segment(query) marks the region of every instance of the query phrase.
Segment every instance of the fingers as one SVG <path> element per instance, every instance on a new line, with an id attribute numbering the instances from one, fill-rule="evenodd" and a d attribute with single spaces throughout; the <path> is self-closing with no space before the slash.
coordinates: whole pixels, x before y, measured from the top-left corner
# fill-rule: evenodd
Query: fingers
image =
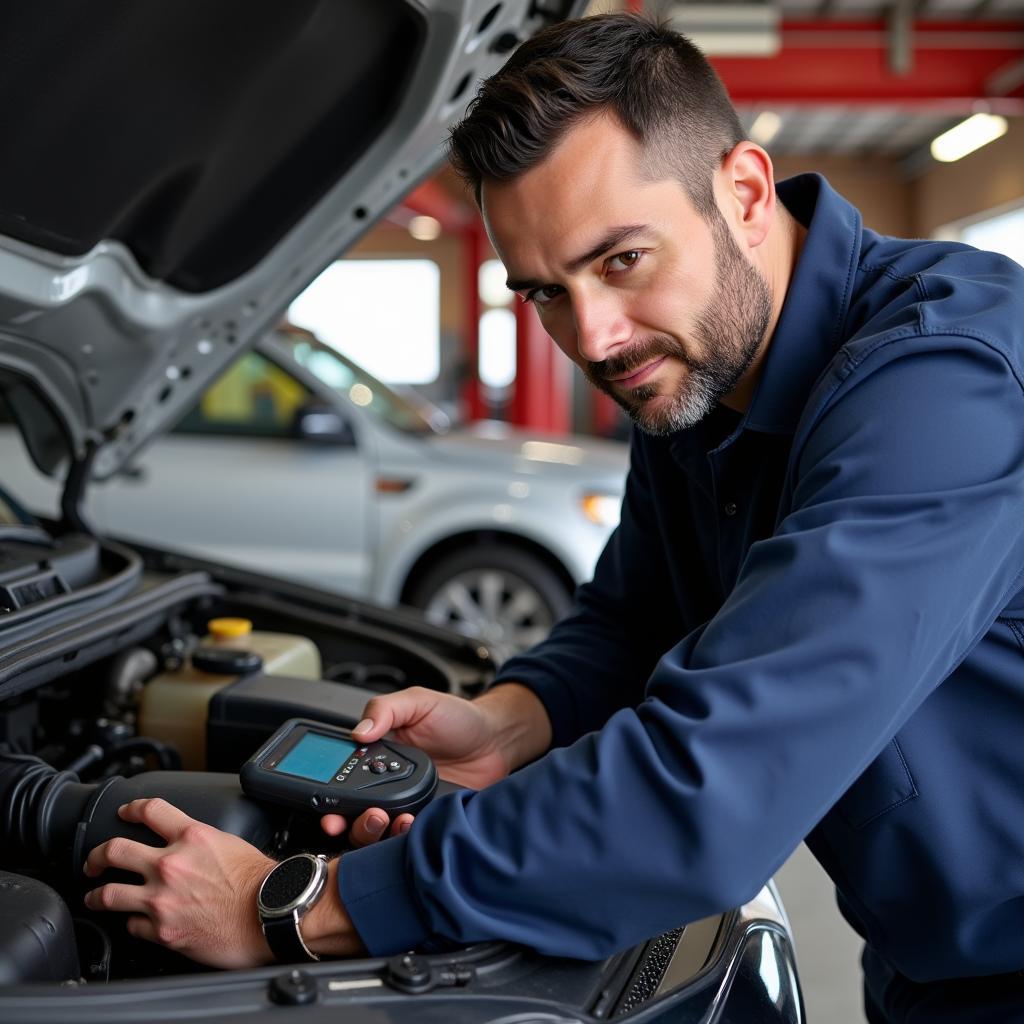
<path id="1" fill-rule="evenodd" d="M 365 812 L 353 823 L 350 835 L 350 842 L 353 847 L 359 847 L 368 845 L 388 836 L 398 836 L 409 830 L 414 819 L 413 815 L 407 813 L 397 816 L 394 822 L 390 822 L 390 829 L 386 812 L 377 808 L 372 808 Z"/>
<path id="2" fill-rule="evenodd" d="M 109 868 L 120 868 L 140 874 L 147 880 L 151 879 L 155 865 L 162 851 L 154 847 L 122 837 L 116 837 L 96 847 L 90 852 L 83 866 L 83 873 L 89 877 L 96 877 Z"/>
<path id="3" fill-rule="evenodd" d="M 143 886 L 120 883 L 110 883 L 85 893 L 84 902 L 90 910 L 97 910 L 123 912 L 142 912 L 147 909 L 148 889 Z"/>
<path id="4" fill-rule="evenodd" d="M 321 827 L 326 834 L 333 837 L 340 836 L 347 829 L 347 821 L 342 815 L 330 814 L 323 816 L 320 820 Z"/>
<path id="5" fill-rule="evenodd" d="M 363 720 L 352 729 L 353 735 L 362 742 L 371 742 L 380 738 L 393 729 L 408 725 L 417 721 L 430 711 L 437 703 L 437 692 L 421 687 L 412 687 L 400 692 L 370 699 L 365 708 Z"/>
<path id="6" fill-rule="evenodd" d="M 123 820 L 143 824 L 169 842 L 179 838 L 186 829 L 196 824 L 194 820 L 182 811 L 161 798 L 140 798 L 119 807 L 118 814 Z"/>
<path id="7" fill-rule="evenodd" d="M 387 813 L 377 808 L 371 808 L 357 819 L 352 828 L 350 835 L 350 842 L 353 847 L 359 847 L 371 844 L 388 835 L 393 836 L 401 835 L 409 829 L 414 819 L 413 815 L 407 813 L 399 815 L 388 827 Z M 333 837 L 341 835 L 348 827 L 348 821 L 341 815 L 326 815 L 321 818 L 321 827 L 326 834 Z"/>
<path id="8" fill-rule="evenodd" d="M 410 814 L 403 814 L 398 816 L 392 824 L 390 832 L 392 836 L 397 836 L 403 834 L 409 830 L 414 820 L 414 816 Z"/>
<path id="9" fill-rule="evenodd" d="M 354 847 L 366 846 L 379 840 L 385 835 L 389 822 L 386 812 L 378 808 L 371 808 L 359 816 L 353 824 L 350 833 L 350 844 Z"/>
<path id="10" fill-rule="evenodd" d="M 126 923 L 126 929 L 131 936 L 156 943 L 161 941 L 159 937 L 156 924 L 149 918 L 143 915 L 133 915 Z"/>

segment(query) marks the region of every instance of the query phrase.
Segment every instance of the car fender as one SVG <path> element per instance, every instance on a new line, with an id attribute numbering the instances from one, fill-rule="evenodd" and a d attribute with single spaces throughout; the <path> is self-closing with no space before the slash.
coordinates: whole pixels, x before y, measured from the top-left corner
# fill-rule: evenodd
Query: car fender
<path id="1" fill-rule="evenodd" d="M 426 483 L 422 495 L 400 505 L 382 502 L 378 555 L 370 596 L 386 603 L 397 603 L 410 572 L 425 554 L 445 541 L 462 534 L 487 533 L 525 539 L 545 550 L 560 563 L 576 584 L 588 578 L 612 529 L 588 521 L 579 505 L 579 499 L 588 489 L 581 480 L 579 488 L 547 487 L 548 500 L 542 504 L 517 498 L 513 480 L 507 496 L 481 499 L 478 480 L 468 481 L 435 490 Z M 542 483 L 531 481 L 530 487 L 543 487 Z"/>

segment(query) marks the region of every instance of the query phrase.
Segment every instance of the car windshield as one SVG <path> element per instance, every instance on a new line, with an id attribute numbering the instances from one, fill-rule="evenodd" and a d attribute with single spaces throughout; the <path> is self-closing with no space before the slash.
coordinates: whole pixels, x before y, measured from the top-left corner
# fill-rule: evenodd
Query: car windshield
<path id="1" fill-rule="evenodd" d="M 420 434 L 433 434 L 439 432 L 438 425 L 427 411 L 428 405 L 424 400 L 424 411 L 413 401 L 405 398 L 336 351 L 306 332 L 286 329 L 275 332 L 274 341 L 286 349 L 294 361 L 331 388 L 346 395 L 356 405 L 367 407 L 395 428 L 407 433 Z"/>

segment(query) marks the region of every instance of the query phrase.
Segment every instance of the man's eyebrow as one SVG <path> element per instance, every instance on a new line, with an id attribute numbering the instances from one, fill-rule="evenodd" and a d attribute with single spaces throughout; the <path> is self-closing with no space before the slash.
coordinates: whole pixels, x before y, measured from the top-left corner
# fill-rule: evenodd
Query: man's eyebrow
<path id="1" fill-rule="evenodd" d="M 580 255 L 568 261 L 563 265 L 568 274 L 575 273 L 610 250 L 649 230 L 649 225 L 641 224 L 614 227 L 595 244 Z M 545 283 L 535 279 L 509 279 L 505 284 L 510 291 L 520 291 L 541 286 Z"/>

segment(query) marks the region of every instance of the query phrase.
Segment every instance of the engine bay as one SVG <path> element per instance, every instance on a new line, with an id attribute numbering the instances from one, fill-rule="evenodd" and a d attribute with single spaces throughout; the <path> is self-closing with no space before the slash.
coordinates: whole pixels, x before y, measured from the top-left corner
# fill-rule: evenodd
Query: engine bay
<path id="1" fill-rule="evenodd" d="M 237 772 L 248 757 L 287 719 L 302 716 L 338 726 L 354 726 L 370 696 L 415 684 L 467 694 L 485 686 L 493 667 L 485 650 L 454 645 L 402 613 L 360 607 L 354 602 L 228 570 L 213 572 L 162 553 L 142 558 L 135 552 L 79 535 L 51 541 L 45 531 L 20 529 L 4 548 L 0 585 L 9 597 L 0 624 L 0 887 L 18 900 L 4 909 L 9 925 L 0 937 L 2 982 L 101 982 L 201 970 L 176 953 L 130 938 L 118 916 L 88 911 L 81 898 L 98 883 L 81 875 L 88 851 L 116 835 L 162 846 L 153 832 L 118 819 L 117 807 L 140 796 L 161 796 L 197 819 L 240 836 L 276 859 L 301 850 L 333 852 L 315 817 L 252 801 L 241 791 Z"/>

